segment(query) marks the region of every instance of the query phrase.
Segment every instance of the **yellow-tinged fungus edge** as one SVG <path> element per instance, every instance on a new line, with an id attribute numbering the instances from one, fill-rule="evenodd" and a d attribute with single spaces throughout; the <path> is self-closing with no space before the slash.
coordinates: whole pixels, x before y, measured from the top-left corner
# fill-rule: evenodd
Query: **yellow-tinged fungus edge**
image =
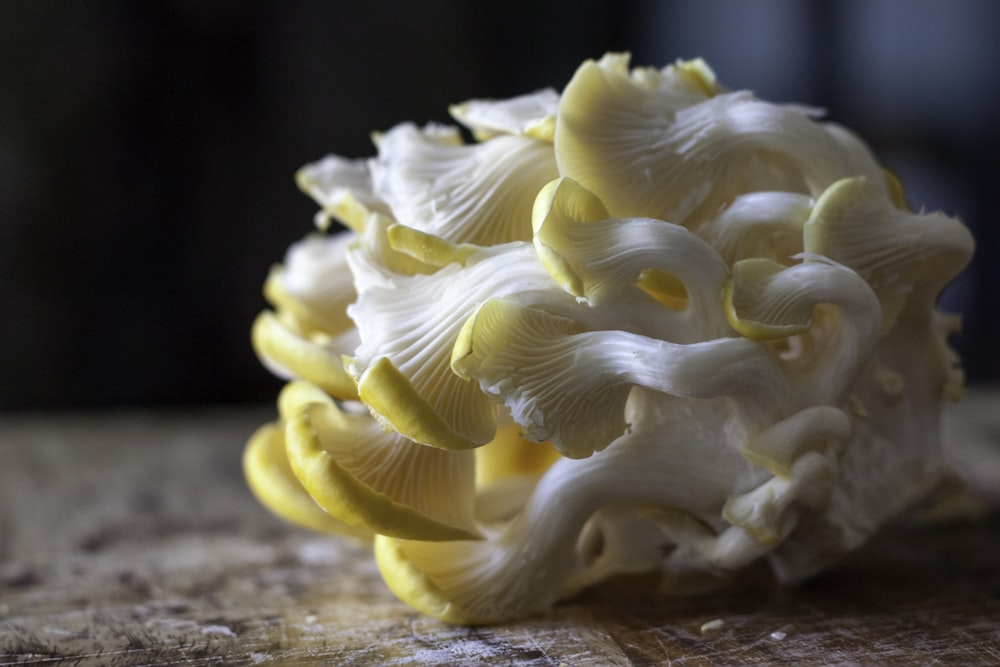
<path id="1" fill-rule="evenodd" d="M 871 185 L 868 180 L 862 177 L 851 177 L 841 179 L 828 186 L 815 200 L 812 211 L 803 228 L 803 247 L 805 252 L 826 256 L 831 252 L 827 245 L 827 239 L 824 228 L 819 222 L 840 213 L 841 209 L 855 205 L 864 199 L 870 192 Z"/>
<path id="2" fill-rule="evenodd" d="M 723 290 L 723 305 L 726 317 L 731 327 L 742 336 L 752 340 L 763 341 L 777 340 L 783 338 L 805 332 L 809 329 L 810 324 L 798 325 L 771 325 L 741 318 L 737 312 L 734 303 L 735 281 L 732 275 L 727 281 Z"/>
<path id="3" fill-rule="evenodd" d="M 452 263 L 457 263 L 464 266 L 468 256 L 481 248 L 472 244 L 455 244 L 435 235 L 431 234 L 400 224 L 393 224 L 387 230 L 387 238 L 392 249 L 406 254 L 432 266 L 442 267 Z"/>
<path id="4" fill-rule="evenodd" d="M 717 85 L 717 79 L 715 73 L 707 63 L 702 58 L 694 58 L 696 59 L 678 62 L 675 66 L 678 73 L 685 79 L 697 87 L 709 98 L 713 97 L 718 93 Z"/>
<path id="5" fill-rule="evenodd" d="M 319 505 L 333 516 L 349 524 L 364 527 L 376 533 L 400 538 L 430 541 L 480 539 L 480 536 L 467 530 L 439 522 L 372 489 L 345 470 L 323 447 L 321 441 L 312 424 L 311 410 L 320 404 L 304 406 L 297 417 L 287 422 L 285 445 L 291 469 L 309 494 Z"/>
<path id="6" fill-rule="evenodd" d="M 532 209 L 533 243 L 541 263 L 551 276 L 563 289 L 577 297 L 583 297 L 585 293 L 584 281 L 572 267 L 569 261 L 559 253 L 547 245 L 542 238 L 545 224 L 556 225 L 568 220 L 572 222 L 588 222 L 606 219 L 610 217 L 608 210 L 599 197 L 569 177 L 561 177 L 546 184 L 537 194 Z"/>
<path id="7" fill-rule="evenodd" d="M 283 265 L 277 264 L 272 267 L 265 281 L 262 292 L 265 299 L 278 310 L 290 312 L 303 329 L 308 331 L 322 329 L 313 320 L 299 301 L 291 296 L 282 284 L 282 280 L 287 270 Z"/>
<path id="8" fill-rule="evenodd" d="M 671 309 L 680 311 L 686 309 L 690 303 L 690 298 L 684 282 L 670 272 L 655 268 L 643 269 L 639 276 L 638 287 L 648 294 L 661 304 Z"/>
<path id="9" fill-rule="evenodd" d="M 524 129 L 525 135 L 534 139 L 548 143 L 553 143 L 555 136 L 557 119 L 556 116 L 547 116 L 527 125 Z"/>
<path id="10" fill-rule="evenodd" d="M 342 400 L 358 400 L 358 393 L 353 379 L 345 370 L 340 355 L 297 335 L 284 326 L 272 311 L 262 311 L 255 319 L 251 328 L 251 343 L 257 355 L 262 359 L 271 360 L 292 374 L 310 382 Z"/>
<path id="11" fill-rule="evenodd" d="M 578 297 L 583 297 L 585 293 L 584 281 L 572 268 L 570 263 L 562 256 L 544 244 L 535 236 L 534 243 L 537 254 L 542 265 L 557 284 L 568 293 Z"/>
<path id="12" fill-rule="evenodd" d="M 346 523 L 329 514 L 313 500 L 292 472 L 286 453 L 282 425 L 278 423 L 269 423 L 257 429 L 249 439 L 243 453 L 242 462 L 244 476 L 251 491 L 261 504 L 277 516 L 294 524 L 320 532 L 345 534 L 364 539 L 372 539 L 372 532 L 366 529 Z"/>
<path id="13" fill-rule="evenodd" d="M 546 223 L 556 223 L 558 219 L 576 222 L 591 222 L 607 219 L 611 217 L 606 206 L 598 196 L 570 177 L 561 177 L 551 181 L 540 189 L 534 201 L 532 209 L 532 229 L 537 235 Z"/>
<path id="14" fill-rule="evenodd" d="M 287 383 L 280 391 L 277 402 L 279 415 L 286 422 L 296 416 L 304 406 L 310 403 L 325 403 L 332 406 L 336 403 L 328 394 L 314 384 L 307 381 L 298 380 Z"/>
<path id="15" fill-rule="evenodd" d="M 353 231 L 360 233 L 364 230 L 366 219 L 372 211 L 347 188 L 343 187 L 335 200 L 321 203 L 321 208 L 314 221 L 318 231 L 328 231 L 334 219 Z M 321 189 L 308 174 L 309 167 L 305 167 L 296 172 L 295 177 L 296 184 L 302 192 L 317 201 L 325 199 Z"/>
<path id="16" fill-rule="evenodd" d="M 461 361 L 473 354 L 473 334 L 475 327 L 475 321 L 479 312 L 478 308 L 465 322 L 459 332 L 453 345 L 450 366 L 453 372 L 461 378 L 465 380 L 471 381 L 471 379 L 462 367 Z"/>
<path id="17" fill-rule="evenodd" d="M 363 372 L 358 382 L 359 397 L 370 409 L 378 419 L 403 435 L 419 443 L 453 451 L 473 449 L 486 443 L 475 442 L 455 432 L 414 387 L 408 378 L 401 373 L 388 357 L 379 357 Z"/>
<path id="18" fill-rule="evenodd" d="M 897 209 L 904 211 L 909 211 L 910 209 L 908 204 L 904 185 L 895 172 L 883 167 L 883 173 L 887 190 L 891 200 Z"/>
<path id="19" fill-rule="evenodd" d="M 377 534 L 374 543 L 374 554 L 383 579 L 391 591 L 401 600 L 419 612 L 448 623 L 472 625 L 476 623 L 451 601 L 447 599 L 425 573 L 414 567 L 404 554 L 404 546 L 399 539 Z"/>

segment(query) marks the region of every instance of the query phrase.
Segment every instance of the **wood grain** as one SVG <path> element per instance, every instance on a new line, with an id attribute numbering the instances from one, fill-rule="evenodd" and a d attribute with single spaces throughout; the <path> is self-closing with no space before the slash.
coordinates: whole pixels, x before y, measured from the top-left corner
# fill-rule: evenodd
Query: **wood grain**
<path id="1" fill-rule="evenodd" d="M 251 429 L 271 417 L 271 410 L 8 417 L 0 420 L 0 664 L 199 665 L 281 664 L 286 665 L 593 665 L 858 664 L 1000 664 L 1000 514 L 993 508 L 1000 491 L 1000 393 L 975 394 L 949 417 L 948 430 L 956 465 L 970 476 L 979 499 L 950 521 L 898 524 L 835 570 L 796 588 L 777 587 L 763 567 L 751 570 L 726 591 L 695 597 L 661 597 L 652 578 L 630 578 L 604 585 L 563 604 L 547 616 L 493 628 L 459 628 L 420 616 L 395 599 L 382 583 L 366 545 L 304 532 L 273 518 L 252 499 L 240 475 L 240 450 Z"/>

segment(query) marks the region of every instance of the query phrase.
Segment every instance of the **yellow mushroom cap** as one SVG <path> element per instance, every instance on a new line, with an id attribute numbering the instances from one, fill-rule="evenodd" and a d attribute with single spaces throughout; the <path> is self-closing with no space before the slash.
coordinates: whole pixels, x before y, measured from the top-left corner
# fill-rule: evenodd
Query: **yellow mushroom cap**
<path id="1" fill-rule="evenodd" d="M 823 120 L 819 109 L 764 101 L 749 91 L 728 90 L 703 60 L 679 61 L 660 69 L 631 66 L 629 54 L 613 53 L 581 65 L 561 93 L 548 89 L 504 100 L 474 99 L 449 108 L 458 126 L 401 124 L 373 136 L 377 155 L 357 161 L 331 155 L 298 171 L 298 186 L 318 202 L 320 228 L 337 220 L 351 229 L 339 236 L 311 235 L 292 247 L 264 284 L 271 305 L 252 325 L 252 343 L 265 366 L 291 381 L 278 398 L 279 420 L 256 431 L 244 449 L 244 475 L 257 498 L 280 517 L 316 530 L 374 537 L 375 558 L 388 586 L 413 608 L 451 623 L 497 623 L 544 611 L 584 588 L 617 575 L 660 570 L 669 591 L 701 587 L 767 557 L 779 580 L 796 581 L 833 562 L 925 495 L 944 474 L 938 435 L 941 398 L 959 394 L 963 373 L 946 339 L 959 322 L 936 308 L 941 289 L 970 261 L 973 239 L 956 218 L 909 209 L 901 184 L 851 131 Z"/>

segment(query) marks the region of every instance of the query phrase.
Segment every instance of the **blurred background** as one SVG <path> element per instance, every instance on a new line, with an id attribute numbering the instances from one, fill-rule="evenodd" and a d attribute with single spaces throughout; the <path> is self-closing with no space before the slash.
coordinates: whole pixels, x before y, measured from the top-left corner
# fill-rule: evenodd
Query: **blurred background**
<path id="1" fill-rule="evenodd" d="M 249 344 L 249 325 L 264 303 L 259 291 L 270 265 L 281 259 L 287 246 L 310 231 L 315 205 L 295 188 L 294 170 L 332 151 L 352 158 L 373 154 L 369 134 L 406 120 L 448 122 L 447 105 L 476 97 L 506 97 L 568 82 L 579 62 L 611 50 L 631 50 L 634 64 L 661 66 L 680 58 L 704 57 L 730 88 L 750 88 L 768 100 L 801 102 L 826 108 L 829 118 L 857 130 L 907 185 L 911 205 L 961 216 L 978 239 L 978 257 L 944 297 L 946 309 L 965 314 L 966 330 L 956 341 L 973 384 L 1000 380 L 999 328 L 992 300 L 998 281 L 996 230 L 988 223 L 1000 145 L 1000 3 L 992 0 L 783 0 L 686 2 L 609 0 L 470 2 L 368 0 L 364 2 L 189 0 L 160 2 L 16 0 L 0 6 L 0 411 L 211 405 L 272 401 L 281 384 L 257 363 Z"/>

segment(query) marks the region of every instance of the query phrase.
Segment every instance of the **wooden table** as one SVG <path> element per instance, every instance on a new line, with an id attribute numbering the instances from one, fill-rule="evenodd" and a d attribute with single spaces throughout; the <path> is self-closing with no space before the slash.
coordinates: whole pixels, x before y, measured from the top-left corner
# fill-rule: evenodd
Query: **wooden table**
<path id="1" fill-rule="evenodd" d="M 488 664 L 492 665 L 807 664 L 1000 664 L 1000 473 L 1000 394 L 976 391 L 949 415 L 947 435 L 981 500 L 955 519 L 897 525 L 834 571 L 793 589 L 777 587 L 763 567 L 749 572 L 727 591 L 698 597 L 658 597 L 649 579 L 634 578 L 603 586 L 563 604 L 548 616 L 494 628 L 459 628 L 420 616 L 396 600 L 382 583 L 366 546 L 304 532 L 273 518 L 252 499 L 239 473 L 241 448 L 252 428 L 271 417 L 271 410 L 4 417 L 0 421 L 0 664 L 201 665 L 220 664 L 347 665 Z"/>

